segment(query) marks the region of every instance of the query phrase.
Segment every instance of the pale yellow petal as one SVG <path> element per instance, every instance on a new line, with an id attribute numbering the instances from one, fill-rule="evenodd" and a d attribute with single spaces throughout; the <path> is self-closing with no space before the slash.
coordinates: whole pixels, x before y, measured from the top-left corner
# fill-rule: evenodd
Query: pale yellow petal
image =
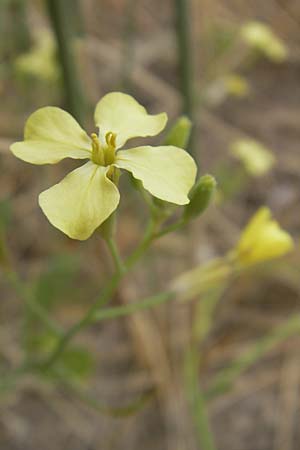
<path id="1" fill-rule="evenodd" d="M 117 207 L 119 200 L 119 192 L 116 186 L 107 178 L 106 174 L 109 168 L 96 165 L 91 162 L 89 162 L 68 174 L 62 181 L 40 194 L 39 199 L 39 203 L 44 213 L 52 224 L 73 239 L 84 240 L 90 237 L 94 230 L 104 222 Z"/>
<path id="2" fill-rule="evenodd" d="M 117 148 L 121 148 L 128 139 L 135 137 L 155 136 L 163 130 L 167 121 L 167 115 L 163 113 L 155 115 L 149 115 L 144 107 L 137 102 L 134 98 L 129 95 L 118 92 L 113 92 L 104 96 L 97 104 L 95 112 L 95 122 L 103 139 L 108 132 L 112 132 L 116 134 L 116 140 Z"/>
<path id="3" fill-rule="evenodd" d="M 282 256 L 293 249 L 293 240 L 289 233 L 282 229 L 276 221 L 272 219 L 271 212 L 268 208 L 264 207 L 258 210 L 244 230 L 239 241 L 235 254 L 242 265 L 252 264 L 268 260 Z"/>
<path id="4" fill-rule="evenodd" d="M 189 203 L 188 193 L 194 184 L 197 170 L 196 164 L 191 156 L 185 151 L 179 148 L 172 146 L 163 146 L 157 147 L 145 146 L 117 152 L 115 165 L 120 168 L 130 171 L 134 177 L 142 181 L 144 188 L 149 191 L 152 195 L 166 201 L 180 205 Z"/>
<path id="5" fill-rule="evenodd" d="M 269 208 L 265 207 L 261 207 L 254 215 L 250 220 L 243 231 L 239 243 L 239 248 L 245 248 L 249 246 L 253 246 L 258 235 L 260 231 L 271 219 L 271 212 Z"/>
<path id="6" fill-rule="evenodd" d="M 14 155 L 23 160 L 35 164 L 51 164 L 56 163 L 63 159 L 68 157 L 76 159 L 86 159 L 90 157 L 91 153 L 91 140 L 85 132 L 71 115 L 62 109 L 55 107 L 46 107 L 38 110 L 32 114 L 26 122 L 24 134 L 24 141 L 13 144 L 10 148 Z"/>

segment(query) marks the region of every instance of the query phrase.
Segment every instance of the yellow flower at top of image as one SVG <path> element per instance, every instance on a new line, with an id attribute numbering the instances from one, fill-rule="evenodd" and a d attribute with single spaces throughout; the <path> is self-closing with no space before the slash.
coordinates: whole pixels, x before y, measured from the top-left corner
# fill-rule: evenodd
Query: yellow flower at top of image
<path id="1" fill-rule="evenodd" d="M 256 21 L 250 21 L 241 27 L 241 37 L 249 46 L 258 50 L 271 60 L 278 63 L 282 62 L 286 59 L 288 55 L 288 51 L 286 46 L 282 40 L 274 33 L 271 27 L 266 24 L 262 22 Z"/>
<path id="2" fill-rule="evenodd" d="M 262 207 L 253 216 L 243 231 L 236 247 L 232 254 L 242 266 L 245 266 L 273 259 L 284 255 L 293 249 L 294 244 L 292 238 L 289 233 L 282 229 L 278 223 L 272 219 L 271 211 L 266 207 Z"/>
<path id="3" fill-rule="evenodd" d="M 274 165 L 276 161 L 274 154 L 268 149 L 259 142 L 255 140 L 251 139 L 241 139 L 234 142 L 231 146 L 231 154 L 236 158 L 241 161 L 245 169 L 250 175 L 255 177 L 259 177 L 264 175 L 271 170 Z"/>
<path id="4" fill-rule="evenodd" d="M 57 107 L 44 107 L 33 113 L 26 122 L 24 134 L 24 141 L 15 143 L 10 147 L 13 154 L 24 161 L 34 164 L 55 164 L 65 158 L 88 160 L 85 164 L 71 172 L 60 182 L 39 195 L 39 204 L 50 223 L 73 239 L 85 240 L 117 209 L 120 196 L 117 186 L 118 170 L 123 169 L 129 171 L 134 177 L 142 182 L 144 188 L 159 199 L 179 205 L 189 204 L 188 194 L 195 182 L 197 167 L 192 157 L 183 149 L 173 146 L 141 146 L 124 150 L 119 150 L 129 138 L 138 137 L 155 136 L 163 130 L 167 121 L 167 114 L 149 115 L 143 106 L 130 96 L 119 92 L 113 92 L 104 96 L 96 106 L 94 117 L 96 126 L 99 130 L 99 134 L 93 133 L 89 136 L 69 113 Z"/>

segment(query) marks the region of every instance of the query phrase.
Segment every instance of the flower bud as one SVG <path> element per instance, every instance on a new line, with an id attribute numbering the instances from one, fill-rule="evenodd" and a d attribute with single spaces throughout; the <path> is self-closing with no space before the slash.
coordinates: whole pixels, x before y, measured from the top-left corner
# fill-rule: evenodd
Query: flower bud
<path id="1" fill-rule="evenodd" d="M 185 221 L 191 220 L 202 214 L 209 204 L 211 200 L 216 188 L 216 181 L 214 177 L 208 174 L 203 176 L 202 176 L 192 190 L 190 196 L 190 204 L 186 205 L 184 210 L 183 217 Z"/>
<path id="2" fill-rule="evenodd" d="M 177 120 L 171 129 L 165 140 L 164 145 L 172 145 L 181 148 L 186 149 L 191 133 L 192 123 L 189 118 L 185 116 L 180 116 Z"/>

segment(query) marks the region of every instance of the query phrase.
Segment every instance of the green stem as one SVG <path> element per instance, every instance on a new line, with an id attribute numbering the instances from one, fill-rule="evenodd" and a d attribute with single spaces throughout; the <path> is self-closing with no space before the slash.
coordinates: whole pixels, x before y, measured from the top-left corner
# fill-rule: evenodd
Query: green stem
<path id="1" fill-rule="evenodd" d="M 166 227 L 160 231 L 156 233 L 153 237 L 153 239 L 158 239 L 169 233 L 177 230 L 184 226 L 186 223 L 187 222 L 181 219 L 179 221 Z"/>
<path id="2" fill-rule="evenodd" d="M 212 433 L 210 427 L 209 420 L 207 416 L 205 400 L 203 395 L 200 389 L 198 375 L 198 363 L 197 346 L 191 343 L 191 347 L 187 354 L 185 364 L 185 369 L 187 393 L 192 410 L 200 448 L 204 450 L 216 450 Z"/>
<path id="3" fill-rule="evenodd" d="M 33 363 L 27 362 L 22 363 L 19 367 L 12 371 L 7 375 L 0 379 L 0 392 L 5 391 L 14 387 L 19 378 L 31 371 L 35 367 Z"/>
<path id="4" fill-rule="evenodd" d="M 136 263 L 148 248 L 151 242 L 155 228 L 155 222 L 151 220 L 146 231 L 144 238 L 140 244 L 130 257 L 127 258 L 125 262 L 126 271 L 117 271 L 112 277 L 106 286 L 101 296 L 93 305 L 82 319 L 71 327 L 62 337 L 54 350 L 47 359 L 41 366 L 44 369 L 49 369 L 63 353 L 66 347 L 73 337 L 89 324 L 93 322 L 93 319 L 96 312 L 100 307 L 105 305 L 110 299 L 117 289 L 121 281 L 125 275 Z"/>
<path id="5" fill-rule="evenodd" d="M 152 218 L 149 222 L 145 232 L 145 234 L 141 242 L 130 256 L 126 259 L 125 264 L 127 268 L 127 270 L 131 269 L 147 250 L 151 243 L 153 239 L 157 225 L 155 220 Z"/>
<path id="6" fill-rule="evenodd" d="M 82 125 L 84 122 L 85 112 L 86 106 L 84 100 L 82 89 L 80 83 L 74 55 L 73 46 L 74 31 L 72 28 L 72 20 L 69 20 L 72 11 L 69 10 L 70 6 L 70 2 L 59 0 L 47 0 L 48 13 L 53 27 L 56 38 L 58 50 L 58 54 L 63 74 L 65 97 L 66 95 L 67 108 Z"/>
<path id="7" fill-rule="evenodd" d="M 124 275 L 125 274 L 119 272 L 114 274 L 107 285 L 104 289 L 103 293 L 97 301 L 95 302 L 82 319 L 77 322 L 65 333 L 57 344 L 57 346 L 46 360 L 46 361 L 41 364 L 41 369 L 48 369 L 57 361 L 64 351 L 71 339 L 89 324 L 93 322 L 93 317 L 98 308 L 105 304 L 111 297 L 116 290 L 120 282 Z"/>
<path id="8" fill-rule="evenodd" d="M 82 389 L 74 388 L 72 385 L 71 389 L 71 393 L 75 394 L 81 401 L 91 408 L 100 413 L 113 417 L 118 418 L 123 417 L 127 417 L 137 413 L 146 406 L 147 403 L 154 398 L 155 394 L 154 391 L 150 391 L 143 394 L 137 399 L 133 402 L 125 406 L 117 407 L 112 407 L 102 404 L 92 396 L 82 391 Z M 70 388 L 69 386 L 66 387 Z"/>
<path id="9" fill-rule="evenodd" d="M 133 42 L 135 27 L 135 18 L 136 6 L 137 0 L 127 0 L 125 5 L 125 9 L 124 20 L 125 20 L 123 33 L 123 47 L 121 69 L 121 85 L 123 90 L 127 91 L 130 87 L 130 79 L 132 68 L 134 56 L 134 49 Z"/>
<path id="10" fill-rule="evenodd" d="M 30 35 L 28 27 L 27 18 L 27 6 L 25 0 L 11 0 L 9 6 L 11 12 L 13 28 L 14 36 L 14 45 L 16 54 L 24 52 L 28 50 L 30 46 Z"/>
<path id="11" fill-rule="evenodd" d="M 121 274 L 126 272 L 126 267 L 123 262 L 119 252 L 118 248 L 114 239 L 114 238 L 110 237 L 112 238 L 107 238 L 106 241 L 107 244 L 114 262 L 117 272 Z"/>
<path id="12" fill-rule="evenodd" d="M 193 112 L 194 106 L 193 102 L 194 94 L 193 66 L 192 57 L 191 36 L 190 31 L 192 22 L 189 11 L 190 7 L 190 0 L 174 0 L 174 4 L 176 17 L 176 32 L 178 48 L 178 58 L 180 82 L 180 87 L 183 99 L 183 111 L 192 121 L 193 117 Z"/>
<path id="13" fill-rule="evenodd" d="M 30 311 L 40 319 L 43 324 L 57 336 L 63 336 L 63 329 L 50 317 L 45 309 L 36 301 L 31 292 L 24 284 L 19 278 L 16 272 L 12 270 L 6 270 L 2 272 L 5 274 L 6 278 L 10 284 L 16 292 L 25 302 Z"/>
<path id="14" fill-rule="evenodd" d="M 76 323 L 63 334 L 53 351 L 43 363 L 37 365 L 37 367 L 43 370 L 47 370 L 58 360 L 73 337 L 79 333 L 84 328 L 95 321 L 95 315 L 99 308 L 107 303 L 115 292 L 124 276 L 136 263 L 142 256 L 148 248 L 152 241 L 155 233 L 158 222 L 152 219 L 150 221 L 143 239 L 134 252 L 126 259 L 125 264 L 121 263 L 115 243 L 110 240 L 109 246 L 116 264 L 119 269 L 111 278 L 104 289 L 102 294 L 94 303 L 81 320 Z M 113 310 L 107 310 L 103 312 L 104 316 L 97 320 L 104 320 L 105 317 L 110 318 L 119 315 L 127 315 L 139 308 L 135 305 L 128 305 L 117 309 L 117 311 Z M 155 298 L 146 299 L 145 303 L 142 304 L 141 309 L 143 309 L 167 300 L 171 294 L 169 293 L 163 293 L 162 295 Z"/>
<path id="15" fill-rule="evenodd" d="M 209 399 L 221 394 L 230 389 L 233 384 L 243 372 L 247 370 L 261 358 L 282 342 L 292 336 L 300 333 L 300 317 L 298 313 L 296 316 L 293 316 L 283 324 L 278 326 L 270 333 L 254 344 L 249 350 L 245 352 L 228 367 L 221 371 L 214 379 L 211 386 L 206 394 L 206 398 Z"/>
<path id="16" fill-rule="evenodd" d="M 175 295 L 170 291 L 166 291 L 150 297 L 138 302 L 120 306 L 118 307 L 109 308 L 96 312 L 93 317 L 93 322 L 96 322 L 104 320 L 113 319 L 133 314 L 134 313 L 151 308 L 166 302 L 172 299 Z"/>

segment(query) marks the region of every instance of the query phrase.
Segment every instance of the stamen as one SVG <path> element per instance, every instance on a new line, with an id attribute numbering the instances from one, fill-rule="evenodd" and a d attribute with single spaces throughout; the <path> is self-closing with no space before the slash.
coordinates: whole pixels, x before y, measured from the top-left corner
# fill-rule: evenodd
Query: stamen
<path id="1" fill-rule="evenodd" d="M 105 137 L 107 145 L 115 148 L 116 146 L 116 134 L 112 133 L 113 132 L 108 132 Z"/>
<path id="2" fill-rule="evenodd" d="M 97 135 L 96 133 L 92 133 L 91 135 L 92 143 L 92 159 L 94 163 L 101 165 L 105 165 L 104 153 Z"/>
<path id="3" fill-rule="evenodd" d="M 114 133 L 110 132 L 108 132 L 107 134 L 106 132 L 105 138 L 107 145 L 108 146 L 104 148 L 104 152 L 105 164 L 108 165 L 112 164 L 113 163 L 115 159 L 116 143 L 116 136 Z"/>

